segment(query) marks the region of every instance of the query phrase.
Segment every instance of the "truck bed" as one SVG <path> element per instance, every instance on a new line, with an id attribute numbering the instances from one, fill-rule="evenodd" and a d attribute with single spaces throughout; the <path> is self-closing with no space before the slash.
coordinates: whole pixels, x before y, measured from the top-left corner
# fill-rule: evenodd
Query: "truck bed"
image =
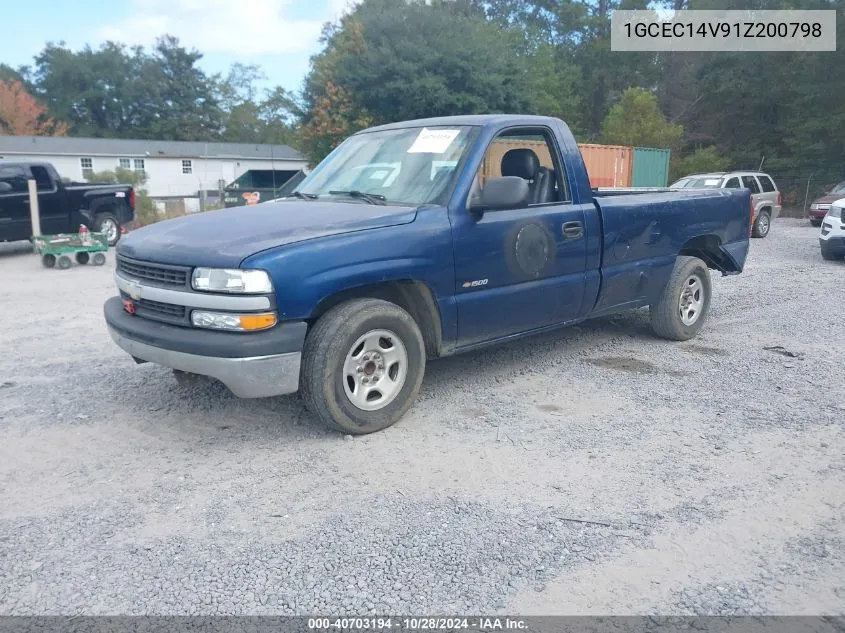
<path id="1" fill-rule="evenodd" d="M 721 257 L 709 257 L 705 260 L 709 266 L 726 274 L 740 272 L 747 252 L 750 227 L 750 193 L 746 190 L 634 190 L 594 195 L 595 213 L 587 218 L 587 227 L 598 227 L 603 240 L 600 267 L 600 288 L 595 306 L 596 313 L 625 306 L 648 305 L 656 300 L 667 282 L 679 251 L 700 256 L 703 244 L 714 244 Z"/>

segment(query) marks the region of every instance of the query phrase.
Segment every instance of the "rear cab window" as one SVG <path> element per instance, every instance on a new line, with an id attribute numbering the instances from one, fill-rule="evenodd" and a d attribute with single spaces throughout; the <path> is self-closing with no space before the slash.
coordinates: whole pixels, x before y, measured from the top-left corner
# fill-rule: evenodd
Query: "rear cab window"
<path id="1" fill-rule="evenodd" d="M 727 179 L 727 180 L 723 186 L 725 188 L 737 189 L 741 188 L 740 182 L 738 177 L 734 176 Z"/>

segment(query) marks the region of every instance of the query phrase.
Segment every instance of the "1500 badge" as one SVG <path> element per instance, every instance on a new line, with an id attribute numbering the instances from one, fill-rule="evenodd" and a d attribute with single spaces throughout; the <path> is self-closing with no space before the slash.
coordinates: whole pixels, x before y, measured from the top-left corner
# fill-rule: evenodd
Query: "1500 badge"
<path id="1" fill-rule="evenodd" d="M 483 286 L 488 283 L 488 279 L 480 279 L 482 280 L 468 281 L 463 283 L 462 286 L 464 288 L 471 288 Z"/>

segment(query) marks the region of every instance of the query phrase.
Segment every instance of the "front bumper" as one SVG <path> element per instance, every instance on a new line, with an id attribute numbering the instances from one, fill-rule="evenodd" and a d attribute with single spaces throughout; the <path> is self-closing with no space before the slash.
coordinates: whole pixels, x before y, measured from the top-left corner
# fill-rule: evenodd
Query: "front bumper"
<path id="1" fill-rule="evenodd" d="M 828 207 L 823 209 L 808 209 L 808 217 L 812 219 L 820 220 L 824 218 L 828 211 Z"/>
<path id="2" fill-rule="evenodd" d="M 237 396 L 243 398 L 268 397 L 296 392 L 298 388 L 302 348 L 307 327 L 306 322 L 291 322 L 283 323 L 265 332 L 247 333 L 231 333 L 174 326 L 131 315 L 124 310 L 120 297 L 113 297 L 104 304 L 104 314 L 110 335 L 117 345 L 136 359 L 150 362 L 191 373 L 209 376 L 220 380 Z"/>

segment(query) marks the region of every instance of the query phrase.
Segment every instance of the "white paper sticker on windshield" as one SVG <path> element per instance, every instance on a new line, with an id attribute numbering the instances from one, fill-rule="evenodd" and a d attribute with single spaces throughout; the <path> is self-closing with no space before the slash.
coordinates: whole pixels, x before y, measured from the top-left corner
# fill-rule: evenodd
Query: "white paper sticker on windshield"
<path id="1" fill-rule="evenodd" d="M 719 184 L 721 180 L 717 179 L 705 179 L 705 183 L 704 181 L 705 186 L 714 186 Z"/>
<path id="2" fill-rule="evenodd" d="M 407 153 L 428 153 L 441 154 L 445 152 L 453 141 L 458 136 L 460 130 L 439 129 L 433 130 L 423 128 L 412 145 L 407 151 Z"/>
<path id="3" fill-rule="evenodd" d="M 373 172 L 370 176 L 370 179 L 375 180 L 383 180 L 388 175 L 389 171 L 387 170 L 381 170 Z"/>

